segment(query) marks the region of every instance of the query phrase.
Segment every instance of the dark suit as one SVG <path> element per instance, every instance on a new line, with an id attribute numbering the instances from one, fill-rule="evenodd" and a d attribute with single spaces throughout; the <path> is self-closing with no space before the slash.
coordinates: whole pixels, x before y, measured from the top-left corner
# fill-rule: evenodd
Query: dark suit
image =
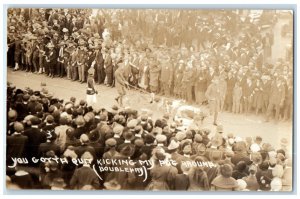
<path id="1" fill-rule="evenodd" d="M 6 158 L 8 163 L 12 162 L 11 161 L 11 158 L 20 158 L 24 157 L 24 150 L 28 140 L 27 136 L 25 136 L 21 134 L 12 134 L 11 136 L 7 136 L 7 158 Z"/>
<path id="2" fill-rule="evenodd" d="M 47 62 L 49 70 L 51 76 L 54 76 L 55 68 L 57 60 L 57 53 L 56 49 L 52 49 L 51 51 L 50 49 L 47 55 Z"/>
<path id="3" fill-rule="evenodd" d="M 104 61 L 103 56 L 100 50 L 98 52 L 94 52 L 95 60 L 96 64 L 95 62 L 95 79 L 98 84 L 102 84 L 104 81 L 105 76 L 104 65 Z"/>
<path id="4" fill-rule="evenodd" d="M 188 175 L 184 174 L 177 174 L 175 178 L 175 190 L 187 190 L 189 187 L 189 179 Z"/>
<path id="5" fill-rule="evenodd" d="M 16 102 L 16 110 L 18 114 L 17 120 L 20 121 L 22 121 L 28 114 L 29 116 L 29 113 L 27 103 L 26 104 L 18 102 L 17 104 Z"/>
<path id="6" fill-rule="evenodd" d="M 28 137 L 28 141 L 26 149 L 27 158 L 30 159 L 33 157 L 39 158 L 39 150 L 38 152 L 39 146 L 40 144 L 46 142 L 46 134 L 41 130 L 35 127 L 32 127 L 28 129 L 23 133 Z"/>
<path id="7" fill-rule="evenodd" d="M 45 157 L 46 153 L 51 150 L 54 151 L 55 155 L 57 155 L 59 158 L 60 154 L 60 148 L 57 144 L 49 142 L 45 142 L 47 143 L 41 143 L 39 146 L 39 150 L 38 148 L 40 158 L 41 157 Z"/>
<path id="8" fill-rule="evenodd" d="M 276 121 L 277 120 L 279 119 L 280 107 L 284 105 L 285 95 L 285 88 L 283 84 L 279 85 L 277 85 L 277 82 L 273 82 L 273 83 L 271 86 L 271 88 L 269 102 L 267 113 L 268 120 L 271 115 L 274 108 L 276 112 L 275 116 Z"/>
<path id="9" fill-rule="evenodd" d="M 92 146 L 86 145 L 85 144 L 80 146 L 79 146 L 75 148 L 75 153 L 77 154 L 80 159 L 82 155 L 87 151 L 91 153 L 92 156 L 93 154 L 94 159 L 96 158 L 96 154 L 95 150 Z"/>
<path id="10" fill-rule="evenodd" d="M 99 180 L 93 169 L 89 167 L 83 166 L 83 167 L 76 169 L 70 181 L 70 186 L 75 189 L 80 189 L 85 185 L 91 185 L 95 188 L 98 189 L 99 187 Z"/>
<path id="11" fill-rule="evenodd" d="M 79 127 L 75 129 L 74 133 L 74 137 L 77 139 L 79 139 L 82 134 L 86 133 L 86 128 L 84 127 Z"/>

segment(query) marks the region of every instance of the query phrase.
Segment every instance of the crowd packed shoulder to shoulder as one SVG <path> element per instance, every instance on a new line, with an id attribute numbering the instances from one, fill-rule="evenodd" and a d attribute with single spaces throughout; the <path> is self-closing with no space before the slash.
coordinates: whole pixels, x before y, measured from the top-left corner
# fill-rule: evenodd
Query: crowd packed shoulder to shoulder
<path id="1" fill-rule="evenodd" d="M 277 20 L 276 14 L 271 11 L 264 11 L 259 19 L 259 23 L 239 11 L 231 10 L 217 10 L 212 12 L 205 10 L 136 10 L 100 9 L 96 13 L 91 9 L 8 9 L 8 65 L 16 70 L 24 70 L 28 72 L 44 74 L 50 77 L 61 77 L 82 83 L 87 81 L 87 72 L 92 63 L 95 62 L 95 83 L 114 87 L 114 73 L 121 63 L 124 68 L 123 74 L 126 80 L 133 86 L 151 92 L 183 99 L 190 103 L 202 104 L 209 100 L 205 94 L 214 77 L 218 77 L 218 98 L 221 111 L 229 111 L 235 113 L 250 113 L 263 114 L 267 121 L 272 117 L 278 120 L 288 120 L 292 118 L 293 90 L 293 67 L 292 44 L 283 54 L 281 59 L 272 60 L 272 47 L 274 43 L 274 36 L 273 29 Z"/>
<path id="2" fill-rule="evenodd" d="M 166 114 L 161 118 L 154 120 L 146 113 L 131 108 L 121 109 L 114 105 L 110 110 L 102 109 L 95 109 L 87 104 L 84 100 L 77 100 L 74 96 L 67 100 L 62 100 L 48 93 L 46 89 L 35 91 L 29 88 L 23 90 L 9 84 L 7 88 L 7 146 L 6 150 L 7 166 L 7 189 L 42 189 L 61 190 L 65 189 L 94 190 L 163 190 L 216 191 L 292 191 L 292 156 L 287 139 L 283 138 L 279 148 L 275 149 L 272 145 L 258 136 L 243 139 L 237 134 L 227 133 L 220 124 L 214 129 L 207 129 L 196 121 L 185 131 L 179 130 L 177 125 Z M 130 161 L 136 164 L 121 165 L 119 170 L 95 171 L 96 160 L 102 159 Z M 120 171 L 144 167 L 148 168 L 147 160 L 154 162 L 150 169 L 146 169 L 147 175 L 146 181 L 138 173 Z M 14 158 L 29 160 L 28 164 L 18 163 L 16 167 L 11 167 Z M 79 158 L 90 161 L 76 165 L 70 160 Z M 30 159 L 49 158 L 50 161 L 34 163 Z M 67 164 L 54 161 L 55 158 L 65 158 L 69 160 Z M 190 167 L 183 163 L 190 161 L 198 162 L 197 166 Z M 211 161 L 215 166 L 209 167 L 200 163 Z M 102 166 L 112 167 L 111 162 L 105 161 Z M 171 160 L 178 164 L 160 164 Z"/>

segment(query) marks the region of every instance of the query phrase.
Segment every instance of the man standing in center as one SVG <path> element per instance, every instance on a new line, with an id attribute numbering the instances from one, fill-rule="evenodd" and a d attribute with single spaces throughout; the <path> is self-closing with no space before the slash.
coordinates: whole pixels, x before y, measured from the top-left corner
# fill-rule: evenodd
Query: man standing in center
<path id="1" fill-rule="evenodd" d="M 161 73 L 160 77 L 161 83 L 161 90 L 162 88 L 163 95 L 170 96 L 171 92 L 171 85 L 173 77 L 172 75 L 173 73 L 173 68 L 171 63 L 170 62 L 170 57 L 167 55 L 165 55 L 161 61 Z"/>
<path id="2" fill-rule="evenodd" d="M 48 53 L 46 57 L 46 61 L 49 67 L 48 67 L 50 71 L 49 76 L 50 77 L 52 77 L 53 79 L 54 75 L 54 69 L 56 65 L 56 61 L 57 57 L 56 52 L 54 48 L 54 45 L 52 43 L 48 43 L 48 45 L 46 47 L 50 48 L 49 49 Z"/>
<path id="3" fill-rule="evenodd" d="M 79 77 L 79 82 L 83 83 L 85 79 L 84 75 L 85 65 L 85 56 L 86 54 L 84 50 L 85 46 L 85 41 L 82 39 L 80 39 L 79 42 L 79 48 L 77 56 L 78 73 Z"/>
<path id="4" fill-rule="evenodd" d="M 124 64 L 122 63 L 120 63 L 118 68 L 115 72 L 115 85 L 117 89 L 119 96 L 114 99 L 118 102 L 119 106 L 123 107 L 123 96 L 127 95 L 126 94 L 125 84 L 126 85 L 128 85 L 128 83 L 125 79 L 124 74 Z"/>
<path id="5" fill-rule="evenodd" d="M 217 125 L 217 120 L 218 114 L 220 107 L 220 94 L 219 81 L 219 77 L 217 76 L 215 76 L 212 81 L 212 82 L 208 87 L 207 91 L 206 91 L 205 95 L 209 102 L 210 109 L 210 113 L 213 114 L 214 114 L 214 120 L 213 124 L 216 125 Z"/>

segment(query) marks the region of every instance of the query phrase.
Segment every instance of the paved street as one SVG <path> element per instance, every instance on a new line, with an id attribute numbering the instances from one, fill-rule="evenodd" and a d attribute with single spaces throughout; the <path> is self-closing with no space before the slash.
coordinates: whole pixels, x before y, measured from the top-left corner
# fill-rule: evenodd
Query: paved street
<path id="1" fill-rule="evenodd" d="M 286 137 L 291 141 L 292 131 L 292 126 L 290 122 L 283 122 L 277 123 L 273 122 L 265 123 L 263 116 L 249 115 L 237 115 L 225 112 L 220 114 L 219 119 L 220 123 L 224 126 L 225 133 L 232 133 L 241 137 L 253 136 L 260 135 L 265 141 L 278 146 L 281 138 Z M 57 97 L 69 100 L 71 96 L 75 96 L 78 100 L 85 99 L 86 84 L 81 84 L 78 82 L 73 82 L 67 79 L 57 78 L 52 79 L 43 75 L 28 73 L 21 71 L 15 72 L 8 68 L 7 77 L 7 81 L 13 83 L 16 87 L 24 89 L 25 87 L 29 87 L 35 90 L 41 89 L 40 82 L 46 82 L 48 91 Z M 125 105 L 139 110 L 142 109 L 148 109 L 153 111 L 153 118 L 157 118 L 163 114 L 162 108 L 155 104 L 150 104 L 149 101 L 150 98 L 148 94 L 144 94 L 137 91 L 130 90 L 128 93 Z M 100 108 L 101 107 L 108 108 L 116 103 L 114 99 L 117 94 L 116 88 L 110 88 L 100 85 L 96 85 L 96 89 L 98 90 L 97 101 L 96 107 Z M 212 124 L 212 118 L 208 117 L 204 122 L 204 126 L 208 127 L 214 130 L 215 128 Z"/>

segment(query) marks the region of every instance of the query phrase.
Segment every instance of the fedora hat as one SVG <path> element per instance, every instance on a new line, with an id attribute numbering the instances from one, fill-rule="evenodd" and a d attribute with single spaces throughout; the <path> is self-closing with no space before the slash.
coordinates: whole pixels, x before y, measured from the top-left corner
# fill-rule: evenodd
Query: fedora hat
<path id="1" fill-rule="evenodd" d="M 168 150 L 172 150 L 176 149 L 181 145 L 173 139 L 170 143 L 168 147 Z"/>
<path id="2" fill-rule="evenodd" d="M 211 161 L 215 161 L 216 162 L 221 160 L 222 158 L 222 153 L 223 155 L 222 151 L 217 150 L 213 150 L 212 151 L 211 150 L 209 154 L 209 158 Z"/>
<path id="3" fill-rule="evenodd" d="M 89 140 L 93 143 L 95 143 L 99 141 L 100 137 L 100 135 L 97 130 L 93 130 L 88 134 Z"/>
<path id="4" fill-rule="evenodd" d="M 134 154 L 135 150 L 133 146 L 134 145 L 128 145 L 124 146 L 124 147 L 120 149 L 120 154 L 121 154 L 126 157 L 130 157 Z"/>
<path id="5" fill-rule="evenodd" d="M 115 139 L 114 138 L 110 138 L 105 141 L 105 145 L 108 146 L 112 147 L 116 146 L 117 143 Z"/>
<path id="6" fill-rule="evenodd" d="M 162 143 L 166 141 L 167 139 L 167 137 L 166 136 L 162 134 L 158 134 L 156 137 L 156 141 L 159 143 Z"/>

